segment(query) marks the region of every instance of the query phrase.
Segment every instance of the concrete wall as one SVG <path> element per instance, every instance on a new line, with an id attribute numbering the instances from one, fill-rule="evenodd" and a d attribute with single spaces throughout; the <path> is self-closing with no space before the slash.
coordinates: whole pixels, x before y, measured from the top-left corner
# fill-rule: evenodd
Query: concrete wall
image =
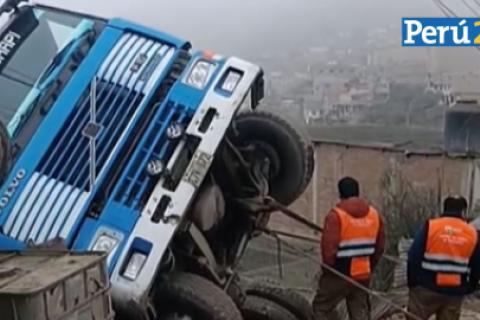
<path id="1" fill-rule="evenodd" d="M 394 170 L 402 175 L 404 179 L 420 189 L 424 188 L 435 191 L 442 198 L 448 194 L 461 194 L 472 201 L 472 184 L 476 177 L 472 174 L 472 170 L 475 166 L 473 161 L 460 158 L 451 158 L 439 155 L 407 155 L 403 152 L 383 150 L 378 148 L 372 148 L 358 147 L 327 143 L 317 143 L 316 148 L 316 171 L 312 182 L 303 196 L 292 205 L 293 209 L 313 221 L 323 224 L 324 217 L 332 206 L 338 201 L 336 186 L 338 180 L 347 175 L 354 177 L 360 181 L 362 195 L 378 207 L 382 199 L 381 180 L 387 170 Z M 271 227 L 277 229 L 304 234 L 310 233 L 302 226 L 277 213 L 271 218 Z"/>

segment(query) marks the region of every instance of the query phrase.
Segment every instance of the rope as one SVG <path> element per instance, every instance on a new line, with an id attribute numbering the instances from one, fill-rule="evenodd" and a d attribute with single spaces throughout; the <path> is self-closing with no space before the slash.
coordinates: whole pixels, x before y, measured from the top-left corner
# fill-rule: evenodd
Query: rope
<path id="1" fill-rule="evenodd" d="M 292 233 L 287 232 L 278 230 L 273 230 L 264 228 L 260 228 L 259 230 L 264 232 L 265 233 L 273 235 L 282 236 L 298 240 L 301 240 L 306 242 L 318 244 L 320 240 L 313 237 L 299 235 Z M 403 264 L 407 263 L 407 259 L 402 259 L 398 257 L 393 256 L 386 254 L 384 254 L 381 258 L 390 261 L 396 264 Z"/>
<path id="2" fill-rule="evenodd" d="M 280 237 L 278 236 L 274 236 L 275 239 L 277 243 L 277 262 L 279 274 L 279 276 L 282 280 L 284 277 L 283 265 L 282 254 L 282 242 Z"/>
<path id="3" fill-rule="evenodd" d="M 308 259 L 320 265 L 326 270 L 327 270 L 356 287 L 385 303 L 385 304 L 409 317 L 409 319 L 418 320 L 424 320 L 393 302 L 381 293 L 370 289 L 338 271 L 326 264 L 317 257 L 312 254 L 310 254 L 280 238 L 281 235 L 306 241 L 318 243 L 318 240 L 312 237 L 304 236 L 300 236 L 281 231 L 274 231 L 264 228 L 260 230 L 280 243 L 281 242 L 287 248 L 302 255 Z M 318 232 L 323 232 L 323 228 L 305 218 L 279 203 L 270 197 L 264 204 L 269 207 L 284 213 L 288 217 L 301 223 L 311 229 Z M 391 256 L 383 256 L 387 259 L 396 263 L 405 263 L 405 261 Z"/>
<path id="4" fill-rule="evenodd" d="M 384 296 L 382 293 L 372 290 L 338 271 L 326 264 L 317 257 L 310 254 L 306 253 L 302 250 L 284 240 L 280 240 L 284 246 L 289 248 L 294 251 L 302 255 L 308 259 L 317 263 L 327 270 L 347 282 L 376 298 L 383 302 L 392 308 L 406 315 L 411 319 L 418 320 L 424 320 L 419 317 L 393 302 Z M 275 238 L 275 236 L 266 232 L 268 236 Z"/>

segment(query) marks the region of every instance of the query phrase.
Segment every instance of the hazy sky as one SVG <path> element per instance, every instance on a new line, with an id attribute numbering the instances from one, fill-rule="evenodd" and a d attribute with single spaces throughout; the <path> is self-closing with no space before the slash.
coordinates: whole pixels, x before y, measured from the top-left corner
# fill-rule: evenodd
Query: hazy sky
<path id="1" fill-rule="evenodd" d="M 209 48 L 227 54 L 246 54 L 258 50 L 265 51 L 322 44 L 324 36 L 340 30 L 355 30 L 400 23 L 402 16 L 433 16 L 442 14 L 430 0 L 37 0 L 41 2 L 98 14 L 107 17 L 120 16 L 158 28 L 190 40 L 196 48 Z M 443 0 L 450 5 L 458 4 L 454 8 L 460 11 L 459 0 Z M 464 10 L 465 15 L 469 12 Z"/>

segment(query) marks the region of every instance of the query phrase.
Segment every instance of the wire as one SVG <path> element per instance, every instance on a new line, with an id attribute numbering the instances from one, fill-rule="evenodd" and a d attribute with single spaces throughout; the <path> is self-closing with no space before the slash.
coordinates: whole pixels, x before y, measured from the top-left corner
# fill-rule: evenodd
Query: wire
<path id="1" fill-rule="evenodd" d="M 294 239 L 317 244 L 319 243 L 319 239 L 313 238 L 315 237 L 302 236 L 287 232 L 278 230 L 273 230 L 265 228 L 258 229 L 265 233 L 275 237 L 282 236 Z M 401 258 L 385 254 L 382 257 L 382 259 L 388 260 L 394 263 L 399 264 L 403 264 L 407 263 L 407 259 L 401 259 Z"/>
<path id="2" fill-rule="evenodd" d="M 326 270 L 337 276 L 342 279 L 372 296 L 378 299 L 394 309 L 406 315 L 411 319 L 418 320 L 422 320 L 421 318 L 393 302 L 387 298 L 381 293 L 370 289 L 340 272 L 324 263 L 317 257 L 307 253 L 293 245 L 284 240 L 281 240 L 284 246 L 290 248 L 291 250 L 301 254 L 308 259 L 317 263 L 323 267 Z M 271 237 L 275 236 L 269 235 Z"/>
<path id="3" fill-rule="evenodd" d="M 321 266 L 323 269 L 328 271 L 356 287 L 367 293 L 371 296 L 375 297 L 393 309 L 405 314 L 409 319 L 422 320 L 421 318 L 405 309 L 401 306 L 393 302 L 381 293 L 370 289 L 326 264 L 316 255 L 307 252 L 297 247 L 282 239 L 280 236 L 285 236 L 295 238 L 306 241 L 319 243 L 318 241 L 312 237 L 304 236 L 297 236 L 293 234 L 282 231 L 274 231 L 267 228 L 258 229 L 268 236 L 275 239 L 279 245 L 281 242 L 285 248 L 289 248 L 291 251 L 301 255 Z M 323 228 L 307 220 L 297 213 L 287 208 L 270 197 L 264 204 L 268 207 L 272 208 L 284 213 L 288 217 L 301 223 L 312 230 L 319 232 L 323 232 Z M 405 260 L 389 256 L 384 257 L 395 263 L 405 263 Z"/>
<path id="4" fill-rule="evenodd" d="M 435 5 L 439 8 L 446 17 L 458 17 L 458 15 L 441 0 L 432 0 Z M 476 46 L 472 48 L 474 48 L 478 51 L 480 52 L 480 47 Z M 479 5 L 480 5 L 480 1 L 478 0 L 473 0 Z M 466 7 L 470 7 L 466 2 L 466 0 L 461 0 L 468 6 Z"/>
<path id="5" fill-rule="evenodd" d="M 435 5 L 448 17 L 457 17 L 457 16 L 454 11 L 449 8 L 442 0 L 432 0 Z"/>
<path id="6" fill-rule="evenodd" d="M 462 1 L 469 10 L 473 12 L 476 16 L 480 16 L 480 13 L 474 8 L 472 8 L 474 7 L 470 5 L 467 0 L 462 0 Z"/>
<path id="7" fill-rule="evenodd" d="M 279 276 L 282 280 L 284 277 L 283 265 L 282 252 L 282 242 L 280 237 L 278 236 L 273 237 L 276 239 L 277 243 L 277 262 L 279 274 Z"/>

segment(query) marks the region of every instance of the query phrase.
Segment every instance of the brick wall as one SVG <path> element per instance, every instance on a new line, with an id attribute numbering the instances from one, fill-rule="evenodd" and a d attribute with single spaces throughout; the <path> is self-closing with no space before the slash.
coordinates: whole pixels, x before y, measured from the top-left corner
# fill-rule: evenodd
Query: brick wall
<path id="1" fill-rule="evenodd" d="M 466 159 L 458 158 L 451 158 L 438 155 L 407 155 L 401 152 L 384 150 L 377 148 L 354 147 L 336 144 L 318 143 L 316 147 L 316 171 L 312 182 L 303 196 L 292 205 L 293 209 L 311 220 L 322 224 L 325 215 L 337 201 L 336 183 L 342 177 L 348 175 L 354 177 L 360 181 L 362 195 L 375 205 L 381 203 L 381 180 L 387 170 L 395 170 L 402 174 L 403 178 L 410 182 L 417 187 L 424 187 L 434 190 L 443 196 L 450 194 L 461 194 L 469 198 L 472 162 Z M 279 214 L 274 214 L 271 220 L 271 227 L 301 234 L 312 234 L 306 228 Z"/>

